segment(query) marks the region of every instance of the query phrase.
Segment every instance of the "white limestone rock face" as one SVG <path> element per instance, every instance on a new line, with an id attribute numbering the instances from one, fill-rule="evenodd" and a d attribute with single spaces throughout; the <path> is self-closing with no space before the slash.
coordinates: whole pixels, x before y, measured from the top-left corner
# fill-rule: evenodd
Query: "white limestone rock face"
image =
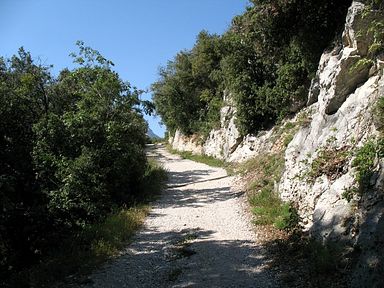
<path id="1" fill-rule="evenodd" d="M 348 97 L 335 114 L 327 115 L 325 111 L 326 107 L 317 102 L 306 109 L 312 119 L 308 126 L 300 129 L 288 146 L 286 152 L 286 167 L 280 186 L 280 192 L 283 199 L 298 203 L 300 214 L 306 227 L 315 230 L 324 226 L 342 225 L 341 218 L 349 216 L 349 204 L 341 196 L 344 190 L 352 186 L 354 179 L 354 172 L 349 162 L 345 168 L 346 174 L 339 178 L 331 181 L 324 175 L 316 179 L 310 179 L 306 176 L 311 168 L 311 164 L 318 156 L 318 150 L 329 148 L 350 150 L 360 145 L 370 136 L 375 135 L 376 131 L 371 117 L 372 107 L 379 95 L 379 86 L 384 84 L 382 77 L 376 76 L 371 78 Z M 334 227 L 341 231 L 342 227 Z"/>
<path id="2" fill-rule="evenodd" d="M 278 127 L 275 127 L 269 130 L 260 132 L 256 135 L 247 135 L 242 138 L 235 124 L 236 118 L 236 111 L 234 106 L 227 105 L 221 109 L 221 127 L 218 129 L 212 130 L 209 135 L 203 146 L 203 154 L 230 162 L 240 162 L 245 161 L 259 154 L 272 152 L 279 149 L 278 148 L 283 144 L 275 140 L 280 137 L 273 137 L 277 134 Z M 284 122 L 282 126 L 286 123 Z"/>
<path id="3" fill-rule="evenodd" d="M 351 155 L 347 160 L 341 176 L 336 179 L 330 179 L 326 175 L 313 179 L 309 179 L 308 173 L 314 160 L 319 158 L 319 151 L 326 149 L 344 149 L 351 151 L 364 144 L 367 139 L 377 134 L 372 115 L 372 109 L 379 96 L 383 96 L 384 79 L 382 68 L 369 77 L 369 66 L 358 69 L 353 68 L 359 59 L 366 56 L 370 40 L 361 36 L 359 32 L 367 29 L 367 19 L 362 19 L 364 5 L 354 1 L 349 10 L 343 35 L 343 47 L 323 54 L 321 58 L 316 77 L 312 83 L 308 101 L 310 105 L 306 110 L 311 121 L 309 125 L 300 129 L 286 149 L 286 168 L 280 184 L 280 192 L 283 199 L 295 202 L 298 206 L 305 228 L 322 239 L 337 240 L 343 238 L 349 239 L 359 236 L 351 227 L 351 215 L 357 211 L 342 197 L 344 191 L 353 186 L 355 179 L 355 173 L 351 165 Z"/>
<path id="4" fill-rule="evenodd" d="M 218 159 L 227 160 L 231 154 L 241 142 L 242 138 L 235 124 L 235 115 L 236 111 L 234 106 L 227 102 L 227 105 L 221 108 L 220 115 L 220 128 L 211 131 L 203 146 L 204 154 L 218 158 Z"/>
<path id="5" fill-rule="evenodd" d="M 337 47 L 332 51 L 328 53 L 324 53 L 321 58 L 317 75 L 312 83 L 308 101 L 308 105 L 315 103 L 318 99 L 321 109 L 324 109 L 326 114 L 334 114 L 344 102 L 348 95 L 352 93 L 358 86 L 367 81 L 368 78 L 378 71 L 380 65 L 383 59 L 377 59 L 377 64 L 370 61 L 361 61 L 367 56 L 370 44 L 372 43 L 372 33 L 369 32 L 369 26 L 375 19 L 379 19 L 383 16 L 376 13 L 364 13 L 365 5 L 359 2 L 354 1 L 349 9 L 343 34 L 343 43 L 342 47 Z"/>
<path id="6" fill-rule="evenodd" d="M 308 113 L 309 124 L 299 130 L 287 148 L 285 156 L 285 170 L 279 186 L 280 195 L 285 200 L 295 202 L 304 227 L 313 236 L 323 241 L 341 241 L 359 249 L 359 255 L 351 278 L 350 287 L 384 287 L 384 239 L 384 161 L 378 161 L 371 182 L 374 188 L 361 195 L 355 195 L 355 201 L 350 203 L 343 198 L 343 193 L 356 185 L 356 171 L 352 165 L 353 153 L 368 140 L 378 135 L 377 128 L 384 124 L 374 122 L 373 109 L 379 97 L 384 97 L 383 59 L 379 57 L 355 69 L 356 63 L 367 56 L 369 46 L 372 40 L 367 32 L 368 24 L 381 15 L 374 14 L 363 17 L 364 5 L 355 0 L 349 10 L 343 35 L 343 46 L 323 54 L 320 61 L 317 74 L 311 85 L 308 97 L 308 107 L 303 111 Z M 324 151 L 344 151 L 349 151 L 338 177 L 330 177 L 323 173 L 311 178 L 311 171 Z M 331 161 L 338 158 L 337 152 L 333 158 L 326 161 Z"/>
<path id="7" fill-rule="evenodd" d="M 272 151 L 275 145 L 280 143 L 276 143 L 275 139 L 272 139 L 276 129 L 273 128 L 267 131 L 263 131 L 256 135 L 247 135 L 242 138 L 235 123 L 236 121 L 236 108 L 231 97 L 232 96 L 225 92 L 224 95 L 224 100 L 225 106 L 221 108 L 220 115 L 220 128 L 212 130 L 206 140 L 201 144 L 201 139 L 195 136 L 187 137 L 177 130 L 174 136 L 169 138 L 169 143 L 171 144 L 172 148 L 181 151 L 189 151 L 195 154 L 202 154 L 230 162 L 239 162 L 244 161 L 258 154 Z"/>
<path id="8" fill-rule="evenodd" d="M 170 137 L 169 138 L 169 143 L 172 147 L 174 149 L 180 151 L 186 151 L 191 152 L 195 154 L 201 155 L 203 152 L 202 145 L 198 143 L 200 143 L 200 138 L 197 136 L 186 137 L 180 130 L 176 130 L 175 135 Z"/>

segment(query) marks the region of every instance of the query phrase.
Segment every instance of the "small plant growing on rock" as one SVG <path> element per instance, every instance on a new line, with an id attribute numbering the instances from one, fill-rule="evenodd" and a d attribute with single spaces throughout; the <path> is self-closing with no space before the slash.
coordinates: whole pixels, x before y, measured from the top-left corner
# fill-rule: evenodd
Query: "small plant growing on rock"
<path id="1" fill-rule="evenodd" d="M 363 193 L 366 190 L 370 188 L 375 184 L 371 180 L 374 175 L 375 171 L 375 167 L 379 159 L 384 157 L 384 138 L 380 138 L 379 140 L 370 140 L 357 150 L 355 157 L 351 165 L 356 168 L 356 180 L 358 183 L 358 189 L 359 193 Z"/>
<path id="2" fill-rule="evenodd" d="M 372 33 L 373 37 L 373 42 L 370 46 L 369 49 L 369 53 L 374 56 L 378 55 L 383 52 L 384 52 L 384 21 L 374 20 L 370 25 L 369 29 L 368 30 L 369 33 Z"/>
<path id="3" fill-rule="evenodd" d="M 383 132 L 384 128 L 384 97 L 380 97 L 378 100 L 376 105 L 373 110 L 374 118 L 374 122 L 376 127 L 379 131 Z"/>
<path id="4" fill-rule="evenodd" d="M 349 146 L 345 146 L 340 148 L 329 147 L 325 147 L 318 150 L 316 158 L 312 162 L 309 169 L 305 175 L 309 181 L 313 182 L 317 178 L 325 174 L 329 180 L 334 180 L 340 177 L 345 172 L 344 168 L 348 161 L 349 155 Z"/>
<path id="5" fill-rule="evenodd" d="M 271 142 L 280 147 L 280 150 L 285 149 L 292 140 L 299 128 L 298 122 L 287 122 L 284 124 L 282 124 L 278 126 L 274 129 L 274 133 L 272 137 L 271 138 Z"/>
<path id="6" fill-rule="evenodd" d="M 283 143 L 284 147 L 287 147 L 292 140 L 293 140 L 294 136 L 293 134 L 289 134 L 284 138 Z"/>
<path id="7" fill-rule="evenodd" d="M 375 63 L 372 59 L 367 58 L 363 58 L 359 60 L 354 64 L 350 67 L 348 72 L 351 74 L 355 73 L 356 72 L 364 71 L 366 69 L 370 67 Z"/>
<path id="8" fill-rule="evenodd" d="M 300 127 L 308 127 L 310 124 L 312 120 L 312 119 L 311 115 L 312 111 L 304 111 L 299 114 L 297 118 L 297 122 Z"/>
<path id="9" fill-rule="evenodd" d="M 342 198 L 346 200 L 348 201 L 346 202 L 351 202 L 356 194 L 358 193 L 358 188 L 356 186 L 352 186 L 352 187 L 345 188 L 342 194 Z"/>

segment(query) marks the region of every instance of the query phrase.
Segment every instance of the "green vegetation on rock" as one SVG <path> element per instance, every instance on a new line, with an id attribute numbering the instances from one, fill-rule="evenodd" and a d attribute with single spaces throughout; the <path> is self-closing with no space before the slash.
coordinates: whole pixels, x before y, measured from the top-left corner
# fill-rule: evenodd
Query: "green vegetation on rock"
<path id="1" fill-rule="evenodd" d="M 356 170 L 356 180 L 359 186 L 358 190 L 361 193 L 368 189 L 373 185 L 371 179 L 375 172 L 374 170 L 376 165 L 378 164 L 378 160 L 384 158 L 384 139 L 381 138 L 377 140 L 369 140 L 361 147 L 357 151 L 354 159 L 352 165 Z"/>
<path id="2" fill-rule="evenodd" d="M 279 229 L 289 230 L 294 228 L 298 225 L 299 219 L 297 212 L 291 203 L 282 201 L 277 192 L 275 187 L 279 182 L 284 169 L 284 158 L 283 153 L 278 153 L 276 154 L 267 154 L 258 156 L 242 164 L 239 170 L 241 174 L 252 179 L 247 189 L 248 196 L 252 209 L 252 211 L 255 215 L 255 223 L 259 225 L 273 225 Z"/>
<path id="3" fill-rule="evenodd" d="M 177 128 L 187 135 L 195 133 L 207 135 L 208 131 L 218 125 L 219 111 L 223 103 L 223 93 L 225 89 L 233 99 L 237 109 L 237 126 L 242 134 L 253 133 L 270 126 L 288 114 L 295 112 L 304 105 L 311 79 L 316 71 L 320 55 L 340 31 L 342 21 L 351 2 L 350 0 L 336 1 L 323 0 L 319 1 L 288 1 L 284 0 L 274 1 L 263 1 L 253 0 L 244 14 L 235 17 L 229 30 L 222 35 L 210 35 L 204 31 L 199 34 L 195 46 L 189 51 L 182 51 L 160 71 L 160 79 L 152 85 L 154 103 L 158 112 L 171 133 Z"/>
<path id="4" fill-rule="evenodd" d="M 354 158 L 351 166 L 355 168 L 355 175 L 356 185 L 346 188 L 343 193 L 343 197 L 349 202 L 353 199 L 355 195 L 362 195 L 372 189 L 376 181 L 375 179 L 375 175 L 378 171 L 379 162 L 384 159 L 384 134 L 383 136 L 384 128 L 383 124 L 384 106 L 384 97 L 380 97 L 373 109 L 374 115 L 374 121 L 378 130 L 381 133 L 375 138 L 368 139 L 365 143 L 354 152 Z"/>

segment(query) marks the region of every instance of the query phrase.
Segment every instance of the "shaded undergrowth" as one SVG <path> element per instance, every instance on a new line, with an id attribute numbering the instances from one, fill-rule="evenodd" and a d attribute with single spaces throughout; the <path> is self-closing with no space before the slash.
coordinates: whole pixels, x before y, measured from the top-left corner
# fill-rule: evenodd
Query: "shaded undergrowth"
<path id="1" fill-rule="evenodd" d="M 165 186 L 165 182 L 167 178 L 167 172 L 158 164 L 153 160 L 149 159 L 149 164 L 145 176 L 142 196 L 129 206 L 120 207 L 116 207 L 114 211 L 98 222 L 88 225 L 83 229 L 64 238 L 55 248 L 51 249 L 48 255 L 41 262 L 26 270 L 24 270 L 12 276 L 4 285 L 6 287 L 66 287 L 71 283 L 85 283 L 89 273 L 112 257 L 117 256 L 124 247 L 128 245 L 136 231 L 140 228 L 145 218 L 148 214 L 150 210 L 149 202 L 155 199 L 159 193 Z"/>
<path id="2" fill-rule="evenodd" d="M 310 237 L 310 236 L 300 231 L 296 231 L 277 236 L 272 234 L 268 240 L 263 244 L 271 258 L 271 266 L 272 270 L 276 271 L 284 287 L 314 287 L 318 288 L 323 287 L 348 287 L 351 270 L 357 251 L 349 248 L 338 243 L 323 243 Z"/>

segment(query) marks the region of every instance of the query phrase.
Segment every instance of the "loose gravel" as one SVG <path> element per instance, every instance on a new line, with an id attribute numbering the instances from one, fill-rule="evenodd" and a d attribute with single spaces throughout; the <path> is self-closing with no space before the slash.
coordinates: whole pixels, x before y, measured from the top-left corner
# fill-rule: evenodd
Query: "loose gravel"
<path id="1" fill-rule="evenodd" d="M 144 226 L 137 234 L 132 243 L 121 255 L 91 275 L 87 284 L 82 287 L 235 287 L 278 287 L 277 282 L 268 269 L 268 260 L 262 247 L 256 244 L 256 236 L 250 223 L 250 219 L 244 209 L 244 196 L 233 188 L 234 177 L 228 177 L 224 169 L 211 167 L 204 164 L 194 162 L 169 153 L 161 146 L 157 146 L 149 151 L 150 156 L 156 157 L 169 172 L 170 179 L 168 187 L 160 199 L 153 203 L 153 208 L 146 220 Z"/>

